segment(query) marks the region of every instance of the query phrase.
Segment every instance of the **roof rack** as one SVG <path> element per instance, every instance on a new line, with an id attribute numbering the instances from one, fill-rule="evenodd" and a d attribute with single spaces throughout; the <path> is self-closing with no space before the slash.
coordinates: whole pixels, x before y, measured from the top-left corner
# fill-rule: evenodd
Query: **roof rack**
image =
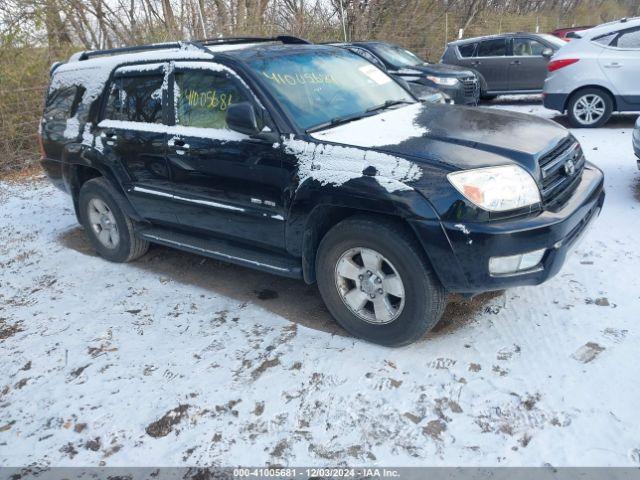
<path id="1" fill-rule="evenodd" d="M 79 61 L 86 60 L 98 56 L 131 53 L 145 51 L 160 50 L 170 48 L 178 48 L 189 42 L 166 42 L 168 43 L 163 43 L 126 47 L 97 50 L 84 51 L 73 54 L 69 61 Z"/>
<path id="2" fill-rule="evenodd" d="M 311 44 L 312 42 L 298 37 L 286 35 L 281 35 L 273 37 L 233 37 L 211 38 L 200 40 L 195 40 L 194 43 L 199 43 L 205 46 L 210 45 L 233 44 L 268 42 L 272 42 L 276 41 L 285 44 Z"/>
<path id="3" fill-rule="evenodd" d="M 200 40 L 171 42 L 125 47 L 77 52 L 70 57 L 69 61 L 81 61 L 100 56 L 159 50 L 170 48 L 179 48 L 185 45 L 192 45 L 200 48 L 211 45 L 235 44 L 265 42 L 272 42 L 276 41 L 285 44 L 309 44 L 313 43 L 299 37 L 284 35 L 273 37 L 235 37 L 211 38 Z"/>

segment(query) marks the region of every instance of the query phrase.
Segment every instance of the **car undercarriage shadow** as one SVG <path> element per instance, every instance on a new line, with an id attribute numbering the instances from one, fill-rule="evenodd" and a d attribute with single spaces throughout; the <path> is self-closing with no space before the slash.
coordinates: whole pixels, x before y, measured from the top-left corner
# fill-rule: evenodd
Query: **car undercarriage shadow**
<path id="1" fill-rule="evenodd" d="M 239 302 L 251 302 L 290 321 L 313 329 L 340 336 L 351 336 L 334 321 L 325 306 L 315 285 L 307 285 L 302 281 L 285 278 L 188 253 L 156 245 L 152 245 L 148 253 L 140 259 L 130 265 L 147 271 L 160 277 L 165 277 L 177 282 L 193 286 L 229 297 Z M 499 294 L 492 292 L 468 299 L 455 295 L 450 295 L 448 305 L 440 322 L 425 338 L 432 338 L 442 335 L 448 335 L 472 322 L 477 314 L 485 309 L 487 304 Z M 60 234 L 59 241 L 62 245 L 85 255 L 98 257 L 79 225 Z"/>

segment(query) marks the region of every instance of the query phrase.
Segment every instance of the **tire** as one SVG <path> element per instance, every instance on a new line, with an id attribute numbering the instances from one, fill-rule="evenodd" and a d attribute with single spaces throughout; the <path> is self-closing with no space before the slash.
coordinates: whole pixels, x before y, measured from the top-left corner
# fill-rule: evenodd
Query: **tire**
<path id="1" fill-rule="evenodd" d="M 613 101 L 610 94 L 598 88 L 586 88 L 576 92 L 571 96 L 567 106 L 567 112 L 571 126 L 578 128 L 596 128 L 605 124 L 610 118 L 613 111 Z M 588 110 L 589 106 L 595 110 Z"/>
<path id="2" fill-rule="evenodd" d="M 116 198 L 118 194 L 104 178 L 94 178 L 82 185 L 79 194 L 79 211 L 81 223 L 90 242 L 100 256 L 110 261 L 120 263 L 133 261 L 146 253 L 150 243 L 137 237 L 134 232 L 134 223 L 121 209 Z"/>
<path id="3" fill-rule="evenodd" d="M 334 226 L 322 239 L 316 257 L 316 267 L 318 287 L 325 304 L 336 321 L 350 333 L 373 343 L 388 346 L 402 346 L 418 340 L 440 320 L 446 304 L 446 293 L 429 266 L 421 247 L 403 225 L 376 218 L 356 216 L 346 219 Z M 372 251 L 383 258 L 380 268 L 370 270 L 374 275 L 368 276 L 366 265 L 372 266 Z M 377 312 L 388 314 L 387 318 Z M 381 308 L 376 310 L 374 302 Z M 402 288 L 397 284 L 398 277 Z M 369 297 L 375 295 L 374 301 Z"/>

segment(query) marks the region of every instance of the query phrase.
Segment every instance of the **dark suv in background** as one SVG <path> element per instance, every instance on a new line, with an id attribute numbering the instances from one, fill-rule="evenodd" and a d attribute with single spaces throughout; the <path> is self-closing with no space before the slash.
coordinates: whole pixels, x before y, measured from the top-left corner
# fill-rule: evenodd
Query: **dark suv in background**
<path id="1" fill-rule="evenodd" d="M 334 43 L 333 45 L 345 48 L 367 59 L 391 75 L 407 82 L 410 86 L 417 85 L 435 88 L 443 92 L 452 99 L 455 104 L 468 105 L 476 105 L 479 99 L 480 89 L 477 75 L 471 70 L 467 68 L 437 64 L 432 64 L 422 59 L 412 52 L 399 46 L 390 43 L 375 41 L 365 42 Z"/>
<path id="2" fill-rule="evenodd" d="M 151 242 L 316 284 L 332 316 L 352 334 L 385 345 L 401 345 L 416 340 L 437 323 L 445 307 L 447 292 L 473 293 L 519 285 L 539 284 L 558 272 L 574 242 L 598 214 L 604 200 L 603 174 L 586 160 L 579 145 L 566 129 L 551 121 L 521 114 L 419 102 L 408 90 L 370 62 L 344 49 L 310 44 L 288 36 L 274 39 L 221 39 L 77 53 L 65 64 L 54 65 L 40 129 L 43 167 L 54 183 L 70 194 L 77 216 L 95 250 L 108 261 L 125 262 L 141 257 Z"/>
<path id="3" fill-rule="evenodd" d="M 507 33 L 509 34 L 496 35 L 459 40 L 448 44 L 441 60 L 443 64 L 459 66 L 472 69 L 478 73 L 481 86 L 481 95 L 483 99 L 490 99 L 501 94 L 536 94 L 542 92 L 547 72 L 547 65 L 551 56 L 567 42 L 549 34 L 521 33 Z"/>

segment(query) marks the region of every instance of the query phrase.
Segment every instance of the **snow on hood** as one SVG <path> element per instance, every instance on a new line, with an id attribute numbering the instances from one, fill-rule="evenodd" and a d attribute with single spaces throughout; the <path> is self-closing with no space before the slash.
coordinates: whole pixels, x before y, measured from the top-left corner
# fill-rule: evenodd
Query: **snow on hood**
<path id="1" fill-rule="evenodd" d="M 316 180 L 322 185 L 329 185 L 340 186 L 351 180 L 365 176 L 364 171 L 368 169 L 375 169 L 374 175 L 370 175 L 389 193 L 413 189 L 405 183 L 418 180 L 422 174 L 420 167 L 414 163 L 399 157 L 382 153 L 362 150 L 357 148 L 326 144 L 319 144 L 293 139 L 287 139 L 282 143 L 286 152 L 295 156 L 298 160 L 298 174 L 301 186 L 308 179 Z"/>
<path id="2" fill-rule="evenodd" d="M 314 133 L 312 137 L 318 140 L 354 146 L 370 148 L 401 143 L 412 138 L 422 137 L 430 131 L 416 122 L 424 107 L 420 102 L 403 107 L 386 111 L 374 116 L 368 117 Z"/>

